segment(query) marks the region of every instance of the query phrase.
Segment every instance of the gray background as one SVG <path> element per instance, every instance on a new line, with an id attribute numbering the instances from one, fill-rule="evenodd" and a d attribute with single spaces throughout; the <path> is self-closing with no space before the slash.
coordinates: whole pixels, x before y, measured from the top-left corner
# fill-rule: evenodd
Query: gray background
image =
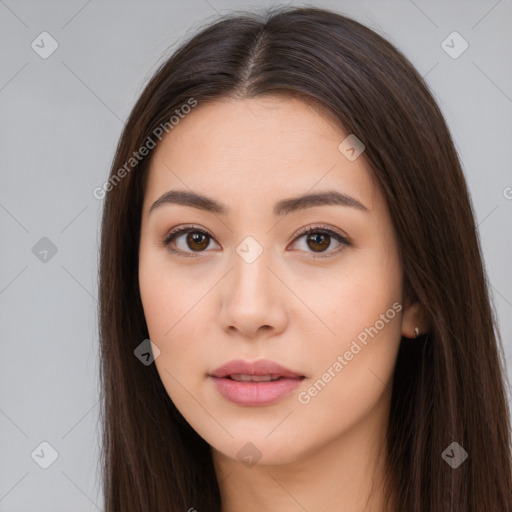
<path id="1" fill-rule="evenodd" d="M 99 440 L 98 419 L 97 258 L 102 202 L 93 196 L 92 190 L 105 182 L 122 125 L 148 77 L 179 41 L 219 14 L 235 9 L 255 9 L 273 3 L 238 3 L 226 0 L 158 1 L 30 1 L 0 0 L 0 85 L 1 129 L 0 220 L 1 233 L 0 290 L 0 326 L 2 339 L 0 365 L 0 511 L 101 511 L 101 484 L 97 469 Z M 510 65 L 512 0 L 466 1 L 376 0 L 310 2 L 354 17 L 397 45 L 427 80 L 450 126 L 470 187 L 495 305 L 503 336 L 509 375 L 512 375 L 512 244 L 510 233 L 512 206 L 511 144 L 512 138 L 512 69 Z M 56 51 L 44 60 L 30 45 L 45 30 L 59 43 Z M 452 58 L 440 44 L 455 30 L 470 44 L 458 58 Z M 50 450 L 38 446 L 45 440 L 58 452 L 58 459 L 45 470 L 34 461 L 49 460 Z M 46 236 L 57 249 L 56 255 L 39 253 L 47 245 Z M 460 49 L 460 41 L 448 44 Z"/>

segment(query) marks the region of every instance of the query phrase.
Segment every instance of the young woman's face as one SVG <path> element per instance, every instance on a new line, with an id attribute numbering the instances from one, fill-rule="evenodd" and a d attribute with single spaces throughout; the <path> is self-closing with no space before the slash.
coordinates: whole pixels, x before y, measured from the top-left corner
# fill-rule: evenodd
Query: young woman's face
<path id="1" fill-rule="evenodd" d="M 402 275 L 395 235 L 386 203 L 358 146 L 344 134 L 334 121 L 300 100 L 270 97 L 246 100 L 221 100 L 198 106 L 179 122 L 154 151 L 143 204 L 139 272 L 140 290 L 150 338 L 160 351 L 154 363 L 170 398 L 192 427 L 222 456 L 262 464 L 282 464 L 298 460 L 356 432 L 370 440 L 386 426 L 392 376 L 402 331 Z M 253 367 L 258 377 L 252 377 L 250 363 L 263 359 L 275 362 L 294 374 L 269 366 Z M 244 361 L 250 366 L 229 365 L 226 377 L 213 377 L 216 369 L 235 359 Z M 174 228 L 187 228 L 166 245 L 163 241 Z M 299 202 L 298 197 L 317 195 L 316 199 Z M 160 199 L 174 190 L 183 194 Z"/>

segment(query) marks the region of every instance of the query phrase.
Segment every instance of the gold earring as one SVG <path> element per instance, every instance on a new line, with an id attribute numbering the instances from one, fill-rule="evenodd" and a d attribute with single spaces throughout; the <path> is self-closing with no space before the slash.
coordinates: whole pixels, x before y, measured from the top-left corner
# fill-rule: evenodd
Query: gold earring
<path id="1" fill-rule="evenodd" d="M 415 327 L 414 332 L 415 330 L 416 337 L 419 337 L 421 333 L 418 327 Z"/>

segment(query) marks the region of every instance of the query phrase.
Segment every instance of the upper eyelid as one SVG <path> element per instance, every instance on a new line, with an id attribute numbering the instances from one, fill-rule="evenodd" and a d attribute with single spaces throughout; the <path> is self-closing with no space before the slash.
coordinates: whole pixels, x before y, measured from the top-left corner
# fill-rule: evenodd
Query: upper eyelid
<path id="1" fill-rule="evenodd" d="M 185 225 L 176 227 L 166 232 L 163 238 L 164 241 L 172 237 L 173 239 L 186 233 L 195 231 L 205 233 L 213 239 L 216 240 L 215 236 L 210 233 L 207 229 L 199 226 L 185 224 Z M 348 242 L 349 241 L 349 237 L 343 233 L 338 232 L 337 230 L 325 224 L 320 224 L 318 225 L 306 226 L 298 230 L 298 232 L 294 235 L 294 239 L 304 235 L 311 231 L 324 231 L 338 236 L 344 239 Z"/>
<path id="2" fill-rule="evenodd" d="M 331 233 L 344 239 L 349 241 L 348 236 L 341 232 L 327 225 L 314 225 L 312 226 L 307 226 L 299 230 L 294 236 L 296 238 L 303 235 L 308 233 L 310 231 L 317 231 Z"/>

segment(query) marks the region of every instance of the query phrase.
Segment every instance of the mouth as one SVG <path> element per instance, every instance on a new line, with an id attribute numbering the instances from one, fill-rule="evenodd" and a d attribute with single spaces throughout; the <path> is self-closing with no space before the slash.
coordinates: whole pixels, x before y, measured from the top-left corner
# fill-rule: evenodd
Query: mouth
<path id="1" fill-rule="evenodd" d="M 226 399 L 238 405 L 247 406 L 260 406 L 269 405 L 278 401 L 293 391 L 306 377 L 275 362 L 268 360 L 245 361 L 241 360 L 233 360 L 216 369 L 209 375 L 221 395 Z"/>
<path id="2" fill-rule="evenodd" d="M 282 365 L 274 361 L 266 359 L 262 359 L 250 361 L 240 359 L 236 359 L 227 362 L 213 371 L 209 376 L 221 378 L 228 377 L 234 380 L 260 380 L 257 378 L 261 377 L 265 380 L 276 380 L 280 378 L 300 378 L 305 376 L 299 373 L 289 369 Z"/>
<path id="3" fill-rule="evenodd" d="M 267 382 L 279 380 L 287 377 L 279 375 L 262 375 L 240 374 L 232 374 L 224 377 L 238 382 L 251 382 L 249 381 L 258 382 Z"/>

